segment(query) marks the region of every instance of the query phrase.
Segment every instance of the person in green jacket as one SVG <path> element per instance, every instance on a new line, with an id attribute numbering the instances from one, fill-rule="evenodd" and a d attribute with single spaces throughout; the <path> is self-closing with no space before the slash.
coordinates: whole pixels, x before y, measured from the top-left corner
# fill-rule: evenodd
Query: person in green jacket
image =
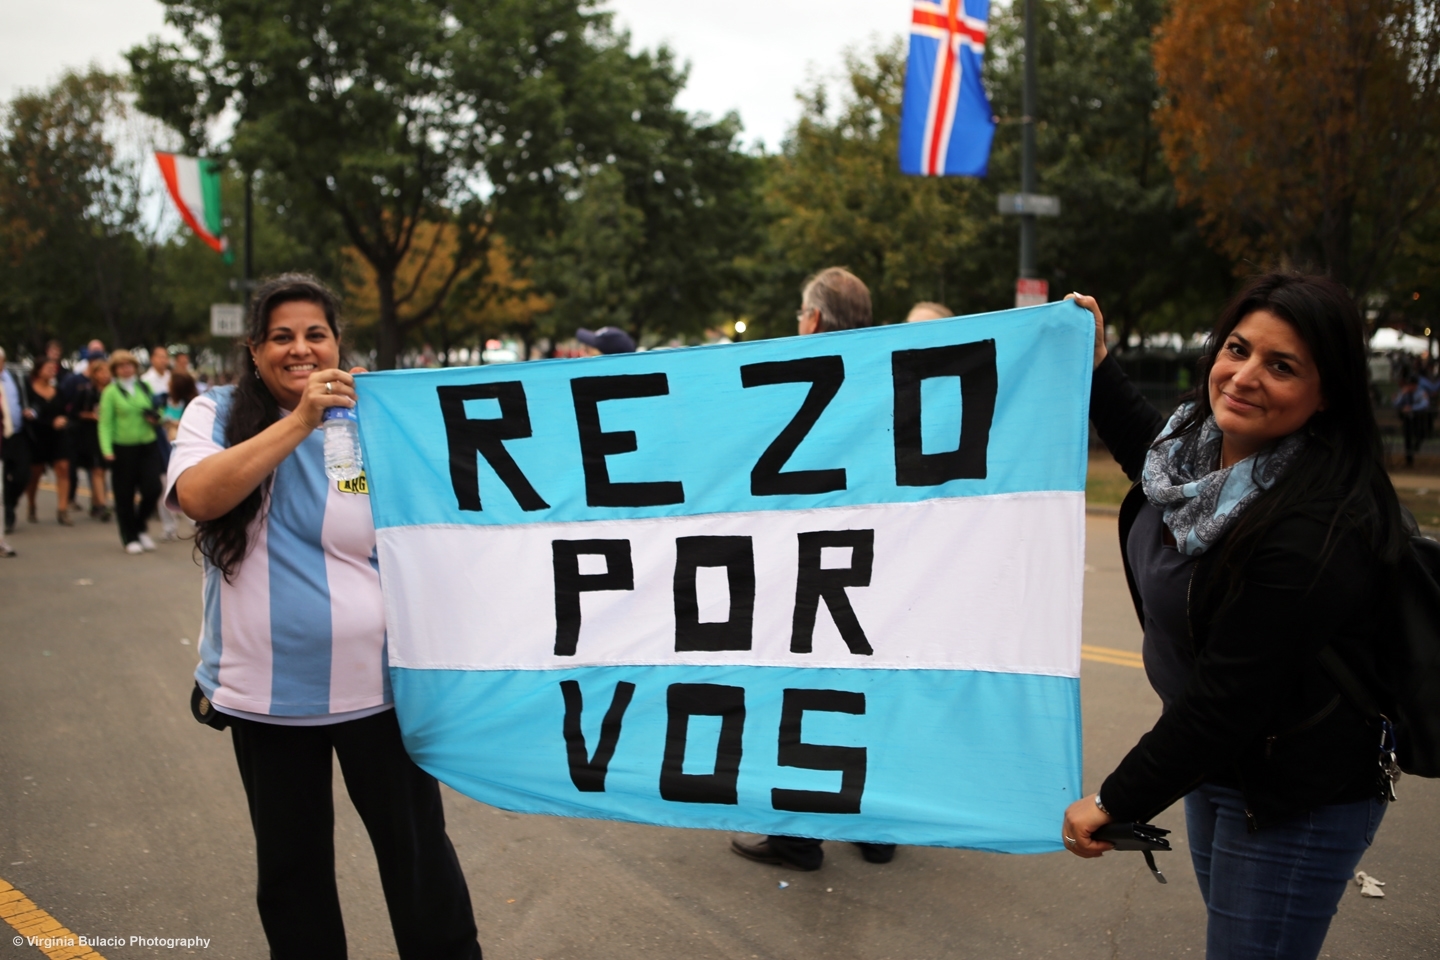
<path id="1" fill-rule="evenodd" d="M 156 550 L 156 545 L 147 532 L 148 519 L 154 511 L 160 495 L 160 475 L 161 467 L 156 428 L 159 418 L 153 396 L 147 386 L 138 379 L 138 363 L 130 350 L 116 350 L 111 359 L 113 379 L 101 394 L 98 431 L 101 452 L 113 471 L 112 485 L 115 497 L 115 510 L 121 539 L 127 553 L 134 554 Z M 137 488 L 140 495 L 138 508 L 136 504 Z"/>

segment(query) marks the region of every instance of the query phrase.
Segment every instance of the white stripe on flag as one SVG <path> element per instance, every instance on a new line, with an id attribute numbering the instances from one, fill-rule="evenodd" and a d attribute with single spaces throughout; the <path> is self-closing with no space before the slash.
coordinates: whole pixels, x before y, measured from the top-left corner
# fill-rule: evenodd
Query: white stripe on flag
<path id="1" fill-rule="evenodd" d="M 393 667 L 476 670 L 569 668 L 588 665 L 761 665 L 890 669 L 972 670 L 1077 677 L 1079 669 L 1085 495 L 1078 491 L 1015 494 L 807 510 L 720 514 L 637 520 L 484 526 L 441 525 L 393 527 L 377 531 Z M 752 649 L 676 652 L 675 580 L 678 538 L 698 536 L 751 537 L 757 567 Z M 873 655 L 854 654 L 833 622 L 825 600 L 819 602 L 810 654 L 791 651 L 799 562 L 798 535 L 807 531 L 874 530 L 874 560 L 869 586 L 844 589 Z M 553 540 L 628 539 L 636 589 L 581 592 L 582 621 L 574 656 L 556 655 L 556 605 Z M 696 579 L 701 623 L 729 618 L 728 587 L 718 568 L 702 568 Z M 850 566 L 847 549 L 827 548 L 821 567 Z M 581 555 L 580 574 L 605 573 L 604 557 Z"/>
<path id="2" fill-rule="evenodd" d="M 174 160 L 177 185 L 181 199 L 192 215 L 197 223 L 204 227 L 206 224 L 204 198 L 199 169 L 199 162 L 198 158 L 175 155 Z"/>

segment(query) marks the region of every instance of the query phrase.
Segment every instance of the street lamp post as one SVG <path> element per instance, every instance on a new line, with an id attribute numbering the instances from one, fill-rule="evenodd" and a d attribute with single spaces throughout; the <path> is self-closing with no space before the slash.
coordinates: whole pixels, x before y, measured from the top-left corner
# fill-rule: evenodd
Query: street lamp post
<path id="1" fill-rule="evenodd" d="M 1036 194 L 1035 167 L 1036 61 L 1034 0 L 1024 0 L 1024 30 L 1022 118 L 1022 154 L 1021 187 L 1023 195 L 1028 196 Z M 1036 231 L 1036 215 L 1032 211 L 1020 214 L 1020 237 L 1019 278 L 1027 279 L 1036 277 L 1035 251 Z"/>
<path id="2" fill-rule="evenodd" d="M 246 171 L 244 202 L 244 244 L 242 274 L 242 290 L 246 313 L 248 317 L 252 297 L 253 255 L 253 173 Z"/>
<path id="3" fill-rule="evenodd" d="M 1021 192 L 1017 194 L 1000 194 L 998 206 L 1000 213 L 1020 216 L 1020 249 L 1015 301 L 1017 307 L 1048 302 L 1048 283 L 1037 278 L 1036 253 L 1037 216 L 1058 216 L 1060 210 L 1059 197 L 1037 194 L 1035 162 L 1035 125 L 1037 110 L 1037 56 L 1035 18 L 1035 0 L 1024 0 L 1022 118 Z"/>

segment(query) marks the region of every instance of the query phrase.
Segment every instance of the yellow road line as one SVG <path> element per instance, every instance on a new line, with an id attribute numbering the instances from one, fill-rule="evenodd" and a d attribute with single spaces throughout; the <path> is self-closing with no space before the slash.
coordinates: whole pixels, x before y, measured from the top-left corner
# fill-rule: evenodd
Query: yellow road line
<path id="1" fill-rule="evenodd" d="M 86 960 L 104 960 L 103 956 L 89 946 L 78 945 L 79 937 L 61 924 L 12 885 L 0 878 L 0 915 L 21 937 L 36 938 L 35 947 L 52 960 L 69 960 L 82 957 Z"/>
<path id="2" fill-rule="evenodd" d="M 1144 669 L 1142 655 L 1137 652 L 1105 647 L 1082 644 L 1081 648 L 1083 660 Z"/>

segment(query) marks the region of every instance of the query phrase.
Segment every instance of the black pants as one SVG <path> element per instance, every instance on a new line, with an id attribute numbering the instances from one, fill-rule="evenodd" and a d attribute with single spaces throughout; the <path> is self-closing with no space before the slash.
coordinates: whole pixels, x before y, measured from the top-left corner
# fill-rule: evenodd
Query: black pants
<path id="1" fill-rule="evenodd" d="M 783 859 L 804 869 L 816 869 L 822 865 L 824 857 L 823 840 L 772 835 L 768 837 L 770 847 Z M 893 854 L 895 844 L 868 844 L 864 845 L 879 850 L 887 849 Z"/>
<path id="2" fill-rule="evenodd" d="M 3 440 L 3 446 L 0 446 L 0 459 L 3 459 L 4 483 L 4 499 L 3 506 L 5 527 L 13 526 L 16 519 L 16 507 L 24 491 L 30 483 L 31 459 L 29 440 L 22 432 L 17 431 L 14 435 Z"/>
<path id="3" fill-rule="evenodd" d="M 1415 453 L 1418 452 L 1426 437 L 1424 414 L 1419 412 L 1405 413 L 1401 412 L 1400 416 L 1402 427 L 1406 465 L 1412 466 Z"/>
<path id="4" fill-rule="evenodd" d="M 114 445 L 113 479 L 112 483 L 115 496 L 115 509 L 120 538 L 124 545 L 136 541 L 140 534 L 146 532 L 148 518 L 154 513 L 161 491 L 160 471 L 161 467 L 156 442 L 138 445 Z M 134 499 L 138 488 L 140 496 L 138 508 Z"/>
<path id="5" fill-rule="evenodd" d="M 371 717 L 325 726 L 295 727 L 232 719 L 233 742 L 256 837 L 258 868 L 257 904 L 274 960 L 345 960 L 346 942 L 335 877 L 333 829 L 332 752 L 338 757 L 347 790 L 365 825 L 374 849 L 399 955 L 403 960 L 480 960 L 481 954 L 467 885 L 446 830 L 438 782 L 415 765 L 404 749 L 393 709 Z"/>

